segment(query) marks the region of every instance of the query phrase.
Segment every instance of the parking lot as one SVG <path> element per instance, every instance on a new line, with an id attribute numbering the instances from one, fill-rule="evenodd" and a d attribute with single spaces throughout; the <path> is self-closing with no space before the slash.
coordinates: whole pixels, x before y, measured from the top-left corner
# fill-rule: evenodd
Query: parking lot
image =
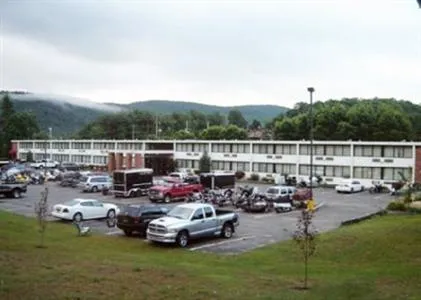
<path id="1" fill-rule="evenodd" d="M 297 219 L 299 215 L 298 211 L 279 214 L 275 213 L 252 214 L 239 211 L 240 217 L 240 226 L 232 239 L 226 240 L 221 239 L 201 241 L 190 245 L 189 250 L 194 251 L 203 251 L 230 254 L 238 253 L 291 238 L 296 226 Z M 391 196 L 387 194 L 370 194 L 366 192 L 354 194 L 338 194 L 332 189 L 316 188 L 315 193 L 315 202 L 324 204 L 317 212 L 314 219 L 314 224 L 319 232 L 323 232 L 337 228 L 344 221 L 383 209 L 391 200 Z M 146 197 L 140 198 L 122 199 L 111 196 L 104 196 L 100 193 L 92 194 L 84 194 L 76 189 L 59 187 L 57 183 L 49 182 L 49 200 L 50 209 L 53 205 L 77 198 L 85 198 L 96 199 L 121 205 L 132 203 L 149 203 Z M 32 185 L 28 187 L 28 192 L 22 199 L 10 199 L 0 198 L 0 209 L 9 211 L 28 216 L 34 216 L 34 205 L 39 200 L 42 186 Z M 120 230 L 105 220 L 92 220 L 84 223 L 92 228 L 94 232 L 107 235 L 111 238 L 126 238 Z M 260 190 L 264 190 L 267 185 L 258 185 Z M 137 237 L 141 243 L 146 241 Z M 70 227 L 72 222 L 68 222 Z M 176 204 L 167 204 L 172 206 Z"/>

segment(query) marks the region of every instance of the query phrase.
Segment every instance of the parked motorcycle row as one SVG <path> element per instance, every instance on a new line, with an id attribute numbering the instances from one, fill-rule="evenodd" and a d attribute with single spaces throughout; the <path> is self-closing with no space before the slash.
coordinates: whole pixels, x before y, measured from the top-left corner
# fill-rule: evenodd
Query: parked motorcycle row
<path id="1" fill-rule="evenodd" d="M 245 187 L 240 187 L 235 191 L 232 189 L 227 189 L 223 190 L 219 189 L 211 190 L 207 189 L 202 192 L 193 193 L 187 198 L 186 202 L 201 203 L 209 203 L 219 207 L 230 206 L 239 209 L 241 209 L 245 212 L 256 213 L 260 213 L 276 211 L 278 213 L 292 210 L 299 205 L 295 204 L 292 197 L 278 197 L 274 199 L 270 199 L 263 193 L 259 192 L 258 187 L 243 186 Z"/>

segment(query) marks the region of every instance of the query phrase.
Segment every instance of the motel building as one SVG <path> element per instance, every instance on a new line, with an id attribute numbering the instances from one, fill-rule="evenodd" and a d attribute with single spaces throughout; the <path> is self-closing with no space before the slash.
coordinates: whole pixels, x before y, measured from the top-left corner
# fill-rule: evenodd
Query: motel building
<path id="1" fill-rule="evenodd" d="M 213 141 L 197 140 L 13 140 L 12 149 L 18 159 L 25 160 L 27 152 L 32 151 L 34 160 L 49 159 L 60 162 L 71 162 L 79 164 L 98 166 L 108 166 L 109 172 L 115 169 L 144 167 L 154 169 L 157 175 L 164 174 L 175 159 L 177 167 L 198 169 L 200 158 L 205 150 L 211 158 L 213 171 L 243 171 L 248 175 L 255 173 L 263 177 L 279 174 L 288 174 L 297 178 L 309 176 L 310 172 L 310 141 L 247 141 L 217 140 Z M 401 180 L 400 172 L 414 182 L 421 182 L 421 142 L 372 142 L 350 141 L 314 141 L 313 156 L 314 174 L 321 175 L 327 184 L 338 184 L 345 178 L 360 180 L 365 186 L 369 186 L 373 180 L 381 180 L 386 183 Z"/>

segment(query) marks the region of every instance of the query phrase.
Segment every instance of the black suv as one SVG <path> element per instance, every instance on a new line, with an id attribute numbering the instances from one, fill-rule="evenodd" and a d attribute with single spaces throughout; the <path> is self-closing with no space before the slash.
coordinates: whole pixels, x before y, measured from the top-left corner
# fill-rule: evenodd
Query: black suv
<path id="1" fill-rule="evenodd" d="M 122 230 L 123 230 L 126 236 L 131 236 L 133 232 L 137 232 L 145 236 L 146 232 L 149 222 L 153 220 L 161 217 L 166 215 L 169 210 L 165 207 L 151 204 L 141 205 L 133 205 L 135 204 L 123 207 L 117 217 L 117 227 Z"/>

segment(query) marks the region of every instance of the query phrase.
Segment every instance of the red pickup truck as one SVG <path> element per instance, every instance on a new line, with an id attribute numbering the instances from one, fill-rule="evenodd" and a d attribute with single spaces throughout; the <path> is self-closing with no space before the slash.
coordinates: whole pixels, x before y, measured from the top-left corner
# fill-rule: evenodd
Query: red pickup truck
<path id="1" fill-rule="evenodd" d="M 179 182 L 169 181 L 164 180 L 158 185 L 153 186 L 149 190 L 149 200 L 152 202 L 164 201 L 166 203 L 179 200 L 184 200 L 190 194 L 196 192 L 200 192 L 203 190 L 203 186 L 200 184 L 194 184 Z"/>

